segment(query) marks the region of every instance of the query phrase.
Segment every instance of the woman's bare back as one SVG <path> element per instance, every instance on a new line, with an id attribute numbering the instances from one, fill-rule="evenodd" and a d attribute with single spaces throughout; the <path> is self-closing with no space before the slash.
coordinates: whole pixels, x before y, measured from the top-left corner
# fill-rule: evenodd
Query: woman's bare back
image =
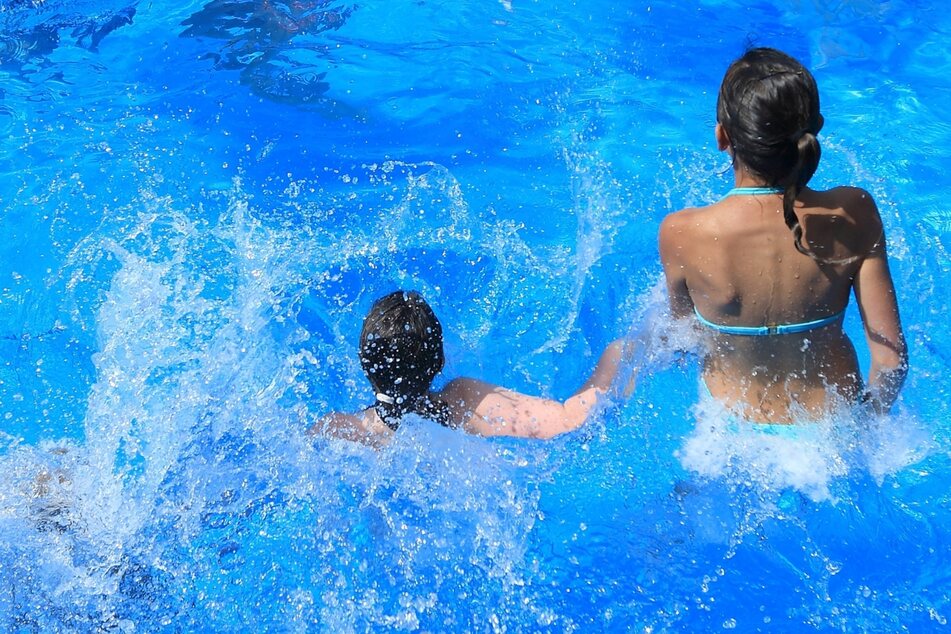
<path id="1" fill-rule="evenodd" d="M 706 320 L 720 326 L 762 326 L 803 323 L 839 314 L 846 308 L 855 277 L 867 257 L 873 257 L 882 236 L 880 219 L 873 201 L 863 190 L 841 187 L 827 192 L 803 190 L 796 200 L 796 212 L 803 228 L 803 244 L 816 258 L 800 253 L 783 218 L 782 194 L 730 196 L 708 207 L 684 210 L 667 217 L 661 229 L 661 249 L 675 313 L 682 316 L 694 310 Z M 711 349 L 705 360 L 704 376 L 711 393 L 724 402 L 740 407 L 751 420 L 789 422 L 805 414 L 817 417 L 828 411 L 836 400 L 854 401 L 863 387 L 854 348 L 842 330 L 840 320 L 803 333 L 752 336 L 724 334 L 711 329 Z"/>

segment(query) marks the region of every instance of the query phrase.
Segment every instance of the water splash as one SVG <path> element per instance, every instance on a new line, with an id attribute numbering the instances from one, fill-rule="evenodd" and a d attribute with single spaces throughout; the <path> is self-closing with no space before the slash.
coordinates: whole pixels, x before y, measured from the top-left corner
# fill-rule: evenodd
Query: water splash
<path id="1" fill-rule="evenodd" d="M 517 621 L 521 615 L 502 599 L 525 586 L 526 537 L 534 521 L 538 474 L 525 478 L 526 455 L 421 423 L 408 426 L 384 454 L 368 454 L 334 441 L 312 448 L 302 435 L 314 410 L 335 405 L 334 369 L 356 387 L 355 355 L 341 355 L 338 335 L 358 327 L 356 309 L 393 281 L 430 290 L 437 297 L 451 291 L 415 260 L 435 245 L 493 265 L 473 272 L 503 293 L 516 273 L 506 259 L 525 247 L 516 233 L 501 229 L 497 238 L 472 246 L 476 224 L 451 173 L 438 165 L 391 165 L 370 190 L 402 191 L 370 226 L 344 225 L 334 237 L 299 220 L 256 212 L 238 180 L 231 191 L 212 193 L 201 207 L 142 192 L 136 212 L 112 215 L 68 256 L 68 286 L 77 301 L 76 321 L 96 328 L 95 378 L 88 397 L 84 441 L 61 452 L 42 446 L 8 456 L 22 474 L 20 492 L 2 499 L 11 531 L 32 537 L 4 553 L 12 579 L 35 579 L 32 585 L 19 584 L 24 597 L 47 597 L 55 609 L 37 616 L 18 597 L 8 599 L 7 623 L 28 622 L 37 627 L 127 627 L 172 618 L 199 627 L 233 628 L 249 620 L 278 627 L 294 622 L 364 623 L 375 626 L 458 623 L 460 627 Z M 241 583 L 263 574 L 259 597 L 283 596 L 287 602 L 262 614 L 259 601 L 234 606 L 222 577 Z M 444 608 L 463 592 L 486 609 L 455 617 Z M 330 204 L 344 216 L 360 205 L 346 193 Z M 302 553 L 321 553 L 320 574 L 300 564 Z M 56 472 L 43 494 L 30 493 L 30 481 Z M 39 573 L 59 559 L 69 576 Z M 325 321 L 312 333 L 297 320 L 305 316 Z M 51 521 L 67 546 L 66 552 L 48 538 Z M 362 587 L 367 573 L 376 579 L 376 599 Z M 369 275 L 340 284 L 353 271 Z M 346 398 L 360 401 L 360 388 Z"/>

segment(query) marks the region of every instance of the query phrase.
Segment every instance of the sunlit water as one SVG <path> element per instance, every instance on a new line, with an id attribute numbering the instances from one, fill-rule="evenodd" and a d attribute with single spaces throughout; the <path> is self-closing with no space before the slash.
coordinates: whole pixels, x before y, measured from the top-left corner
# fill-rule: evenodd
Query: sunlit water
<path id="1" fill-rule="evenodd" d="M 950 213 L 946 203 L 951 125 L 947 12 L 909 2 L 706 4 L 677 7 L 597 2 L 568 7 L 524 2 L 246 2 L 136 3 L 0 1 L 0 421 L 0 629 L 7 631 L 804 631 L 941 632 L 951 611 L 948 302 Z M 715 92 L 723 70 L 750 40 L 786 49 L 816 70 L 827 121 L 817 186 L 849 182 L 871 190 L 883 211 L 912 359 L 912 372 L 895 414 L 875 421 L 849 414 L 787 436 L 739 428 L 719 407 L 698 398 L 696 358 L 670 353 L 671 342 L 695 345 L 665 323 L 655 239 L 660 218 L 677 208 L 716 200 L 728 187 L 727 164 L 712 143 Z M 550 442 L 482 440 L 411 419 L 382 451 L 303 435 L 315 417 L 331 409 L 358 410 L 371 398 L 355 355 L 360 321 L 374 298 L 397 287 L 418 288 L 433 305 L 447 332 L 447 378 L 464 374 L 563 399 L 580 384 L 609 340 L 624 335 L 655 343 L 637 356 L 636 390 L 578 430 Z M 845 325 L 861 347 L 860 323 L 853 306 Z"/>

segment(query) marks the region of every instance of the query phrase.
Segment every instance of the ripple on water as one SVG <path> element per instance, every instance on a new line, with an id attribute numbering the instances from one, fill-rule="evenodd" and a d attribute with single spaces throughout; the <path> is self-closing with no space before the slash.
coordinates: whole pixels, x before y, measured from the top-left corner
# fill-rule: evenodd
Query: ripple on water
<path id="1" fill-rule="evenodd" d="M 16 114 L 14 110 L 4 104 L 0 103 L 0 138 L 8 136 L 13 130 L 16 120 Z"/>

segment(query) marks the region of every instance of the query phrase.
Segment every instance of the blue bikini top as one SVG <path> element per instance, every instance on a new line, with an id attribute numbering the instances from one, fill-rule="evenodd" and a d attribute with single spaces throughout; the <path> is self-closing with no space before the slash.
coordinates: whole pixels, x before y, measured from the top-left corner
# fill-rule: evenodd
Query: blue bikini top
<path id="1" fill-rule="evenodd" d="M 845 309 L 829 316 L 811 321 L 789 324 L 778 324 L 763 326 L 729 326 L 714 323 L 703 317 L 695 307 L 694 311 L 701 324 L 723 334 L 746 336 L 763 336 L 801 333 L 820 328 L 838 321 L 844 317 Z M 763 195 L 781 193 L 785 190 L 781 188 L 765 187 L 738 187 L 728 191 L 727 196 L 744 195 Z"/>
<path id="2" fill-rule="evenodd" d="M 695 313 L 701 324 L 723 334 L 747 336 L 764 336 L 801 333 L 820 328 L 838 321 L 844 317 L 845 309 L 832 315 L 815 320 L 805 322 L 789 324 L 779 324 L 763 326 L 730 326 L 718 324 L 705 319 L 695 307 Z"/>

